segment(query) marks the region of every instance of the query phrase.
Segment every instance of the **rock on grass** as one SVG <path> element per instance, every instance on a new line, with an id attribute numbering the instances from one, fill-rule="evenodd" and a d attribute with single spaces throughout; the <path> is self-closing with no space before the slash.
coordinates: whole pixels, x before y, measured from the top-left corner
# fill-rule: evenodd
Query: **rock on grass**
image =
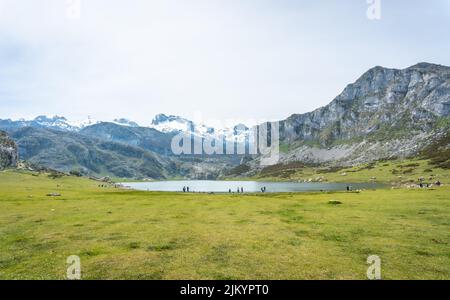
<path id="1" fill-rule="evenodd" d="M 337 200 L 331 200 L 327 203 L 333 205 L 338 205 L 342 204 L 342 202 Z"/>

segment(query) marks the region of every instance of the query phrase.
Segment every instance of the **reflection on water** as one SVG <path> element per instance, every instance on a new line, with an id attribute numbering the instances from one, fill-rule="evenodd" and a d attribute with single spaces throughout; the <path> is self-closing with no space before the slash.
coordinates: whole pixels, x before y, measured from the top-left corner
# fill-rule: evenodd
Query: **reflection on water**
<path id="1" fill-rule="evenodd" d="M 262 189 L 266 188 L 266 192 L 270 193 L 277 192 L 294 192 L 317 191 L 334 191 L 345 190 L 350 186 L 353 190 L 358 189 L 374 189 L 383 187 L 383 184 L 371 183 L 307 183 L 285 182 L 267 182 L 245 181 L 216 181 L 195 180 L 191 181 L 169 181 L 145 182 L 123 183 L 124 186 L 137 190 L 152 191 L 183 192 L 183 188 L 189 188 L 189 192 L 204 192 L 227 193 L 230 191 L 234 193 L 241 192 L 241 188 L 246 193 L 262 192 Z"/>

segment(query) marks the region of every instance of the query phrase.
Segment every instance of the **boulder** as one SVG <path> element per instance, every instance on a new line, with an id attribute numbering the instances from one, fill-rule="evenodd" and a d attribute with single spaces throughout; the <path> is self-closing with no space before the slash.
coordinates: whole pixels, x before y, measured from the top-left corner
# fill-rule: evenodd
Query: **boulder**
<path id="1" fill-rule="evenodd" d="M 333 205 L 339 205 L 343 203 L 337 200 L 331 200 L 327 203 Z"/>
<path id="2" fill-rule="evenodd" d="M 9 138 L 5 132 L 1 131 L 0 132 L 0 169 L 3 169 L 11 167 L 17 167 L 18 159 L 18 150 L 17 146 L 14 141 L 13 141 Z"/>
<path id="3" fill-rule="evenodd" d="M 49 197 L 59 197 L 62 195 L 59 193 L 50 193 L 46 195 Z"/>

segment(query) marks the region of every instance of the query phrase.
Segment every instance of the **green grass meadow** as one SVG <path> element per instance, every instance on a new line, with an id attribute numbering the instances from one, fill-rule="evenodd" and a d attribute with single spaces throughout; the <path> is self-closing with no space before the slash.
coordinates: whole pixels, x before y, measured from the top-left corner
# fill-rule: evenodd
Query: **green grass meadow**
<path id="1" fill-rule="evenodd" d="M 257 194 L 240 195 L 160 193 L 123 190 L 112 187 L 100 188 L 98 182 L 82 178 L 66 176 L 52 180 L 47 174 L 3 170 L 0 174 L 0 279 L 66 279 L 67 256 L 78 255 L 81 259 L 82 279 L 366 279 L 368 255 L 378 255 L 381 259 L 382 279 L 450 279 L 450 187 L 446 186 L 427 189 L 384 189 L 375 191 L 315 193 Z M 47 193 L 60 193 L 61 197 L 48 197 Z M 330 199 L 340 201 L 340 205 L 329 204 Z"/>
<path id="2" fill-rule="evenodd" d="M 315 167 L 299 167 L 295 165 L 290 169 L 290 165 L 276 165 L 268 167 L 252 179 L 259 180 L 284 181 L 316 181 L 319 179 L 324 182 L 347 182 L 351 183 L 362 182 L 370 182 L 374 180 L 378 182 L 393 184 L 395 185 L 417 183 L 419 178 L 423 178 L 424 182 L 433 183 L 438 180 L 444 183 L 450 183 L 450 169 L 444 169 L 434 164 L 428 159 L 409 159 L 405 160 L 394 160 L 373 162 L 355 166 L 338 168 L 326 167 L 319 168 Z"/>

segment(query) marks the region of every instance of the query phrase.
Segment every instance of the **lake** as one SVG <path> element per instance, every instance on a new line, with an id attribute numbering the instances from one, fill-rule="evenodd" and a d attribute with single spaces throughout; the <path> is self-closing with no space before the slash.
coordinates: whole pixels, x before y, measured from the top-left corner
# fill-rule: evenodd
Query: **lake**
<path id="1" fill-rule="evenodd" d="M 245 193 L 250 193 L 261 192 L 261 188 L 266 187 L 266 192 L 270 193 L 283 192 L 291 192 L 324 191 L 341 191 L 346 190 L 346 186 L 350 186 L 354 189 L 373 189 L 385 187 L 384 185 L 376 183 L 307 183 L 285 182 L 268 182 L 246 181 L 229 181 L 187 180 L 182 181 L 168 181 L 146 182 L 132 182 L 122 183 L 123 186 L 136 190 L 149 191 L 182 192 L 184 187 L 189 187 L 189 192 L 203 192 L 228 193 L 230 188 L 233 193 L 237 192 L 238 187 L 243 188 Z"/>

